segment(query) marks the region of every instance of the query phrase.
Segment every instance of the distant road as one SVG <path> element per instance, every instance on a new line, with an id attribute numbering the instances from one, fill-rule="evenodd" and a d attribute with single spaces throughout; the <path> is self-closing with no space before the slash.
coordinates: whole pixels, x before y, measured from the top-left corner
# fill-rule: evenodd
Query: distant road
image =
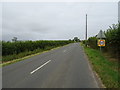
<path id="1" fill-rule="evenodd" d="M 34 56 L 30 58 L 13 64 L 3 67 L 3 88 L 98 88 L 98 85 L 96 80 L 94 77 L 93 73 L 85 56 L 81 46 L 80 47 L 80 43 L 73 43 L 55 50 L 52 50 L 48 52 L 35 56 Z"/>

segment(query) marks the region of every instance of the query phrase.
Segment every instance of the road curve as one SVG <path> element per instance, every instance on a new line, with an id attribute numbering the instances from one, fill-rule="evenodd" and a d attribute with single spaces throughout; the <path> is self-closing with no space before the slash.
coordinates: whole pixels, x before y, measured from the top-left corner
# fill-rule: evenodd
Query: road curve
<path id="1" fill-rule="evenodd" d="M 19 62 L 6 66 L 2 68 L 2 76 L 3 88 L 99 88 L 96 80 L 91 69 L 87 59 L 86 60 L 85 55 L 81 46 L 80 47 L 80 43 L 73 43 L 55 50 L 52 50 L 48 52 L 41 54 Z"/>

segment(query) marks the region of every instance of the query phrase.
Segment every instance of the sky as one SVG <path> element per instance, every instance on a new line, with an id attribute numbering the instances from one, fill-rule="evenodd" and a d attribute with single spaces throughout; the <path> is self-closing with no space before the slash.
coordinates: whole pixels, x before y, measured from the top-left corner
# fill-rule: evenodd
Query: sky
<path id="1" fill-rule="evenodd" d="M 75 37 L 77 37 L 83 40 L 84 38 L 85 40 L 85 24 L 86 12 L 88 16 L 88 37 L 94 36 L 99 33 L 100 30 L 106 31 L 112 24 L 116 24 L 118 21 L 118 3 L 116 2 L 18 2 L 5 2 L 3 3 L 2 4 L 2 16 L 0 19 L 1 20 L 2 18 L 2 22 L 0 22 L 1 25 L 2 23 L 2 40 L 10 41 L 13 37 L 17 37 L 19 41 L 20 40 L 65 40 L 72 39 Z"/>
<path id="2" fill-rule="evenodd" d="M 120 2 L 119 0 L 118 7 L 118 20 L 120 23 Z"/>

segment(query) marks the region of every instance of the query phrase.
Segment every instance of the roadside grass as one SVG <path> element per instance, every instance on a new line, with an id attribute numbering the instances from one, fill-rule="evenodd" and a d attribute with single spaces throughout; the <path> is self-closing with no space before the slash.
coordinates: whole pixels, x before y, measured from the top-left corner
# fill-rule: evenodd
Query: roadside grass
<path id="1" fill-rule="evenodd" d="M 16 62 L 24 60 L 33 56 L 34 56 L 50 51 L 48 50 L 53 50 L 61 47 L 62 46 L 54 47 L 50 46 L 52 47 L 47 47 L 43 50 L 41 49 L 37 49 L 33 51 L 28 51 L 17 54 L 5 56 L 2 56 L 2 64 L 1 62 L 0 66 L 5 66 Z M 64 44 L 64 46 L 65 46 L 65 45 Z"/>
<path id="2" fill-rule="evenodd" d="M 98 50 L 97 50 L 90 48 L 84 46 L 85 53 L 86 53 L 89 59 L 89 60 L 93 67 L 93 70 L 95 70 L 97 74 L 98 74 L 101 79 L 102 83 L 104 84 L 106 88 L 120 88 L 120 84 L 119 82 L 120 76 L 120 72 L 118 70 L 119 63 L 118 62 L 114 62 L 109 60 Z"/>

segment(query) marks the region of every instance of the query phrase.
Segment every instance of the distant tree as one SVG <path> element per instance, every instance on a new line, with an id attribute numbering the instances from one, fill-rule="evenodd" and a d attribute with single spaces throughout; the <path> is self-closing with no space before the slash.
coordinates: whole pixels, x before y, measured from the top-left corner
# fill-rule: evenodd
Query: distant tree
<path id="1" fill-rule="evenodd" d="M 81 40 L 77 38 L 79 37 L 74 37 L 73 41 L 78 42 Z"/>
<path id="2" fill-rule="evenodd" d="M 70 38 L 69 41 L 72 41 Z"/>
<path id="3" fill-rule="evenodd" d="M 17 37 L 13 37 L 12 41 L 15 42 L 17 41 Z"/>

